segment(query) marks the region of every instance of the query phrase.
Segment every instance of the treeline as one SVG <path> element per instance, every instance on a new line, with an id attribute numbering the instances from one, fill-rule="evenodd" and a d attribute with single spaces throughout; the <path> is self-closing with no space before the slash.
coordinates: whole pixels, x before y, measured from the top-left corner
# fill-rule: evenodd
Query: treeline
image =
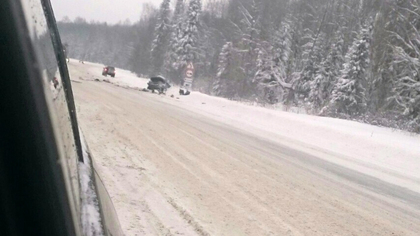
<path id="1" fill-rule="evenodd" d="M 108 26 L 109 34 L 103 36 L 118 43 L 118 50 L 125 50 L 122 57 L 109 56 L 116 64 L 142 75 L 163 74 L 177 83 L 181 83 L 184 66 L 193 61 L 197 72 L 194 86 L 204 92 L 232 99 L 246 99 L 269 104 L 281 103 L 290 106 L 304 107 L 313 114 L 350 119 L 413 131 L 420 131 L 420 32 L 420 2 L 416 0 L 400 0 L 396 1 L 376 0 L 230 0 L 223 1 L 209 0 L 203 7 L 200 0 L 172 0 L 174 7 L 170 8 L 171 0 L 163 0 L 160 9 L 149 8 L 140 21 L 130 26 Z M 63 26 L 81 27 L 78 22 L 60 24 L 61 36 L 66 40 Z M 109 29 L 114 27 L 128 29 L 124 39 L 115 39 L 124 36 Z M 80 50 L 70 44 L 70 55 L 81 55 L 71 50 Z M 85 43 L 98 43 L 84 37 Z M 81 42 L 80 54 L 87 47 Z M 92 60 L 104 62 L 103 57 Z M 101 27 L 96 24 L 87 27 Z"/>
<path id="2" fill-rule="evenodd" d="M 98 62 L 126 68 L 129 61 L 128 57 L 132 52 L 134 48 L 133 46 L 137 39 L 136 35 L 133 31 L 131 25 L 108 25 L 104 23 L 98 23 L 94 22 L 88 23 L 82 18 L 78 18 L 73 22 L 58 22 L 58 25 L 63 44 L 65 44 L 68 52 L 69 57 L 87 61 Z"/>

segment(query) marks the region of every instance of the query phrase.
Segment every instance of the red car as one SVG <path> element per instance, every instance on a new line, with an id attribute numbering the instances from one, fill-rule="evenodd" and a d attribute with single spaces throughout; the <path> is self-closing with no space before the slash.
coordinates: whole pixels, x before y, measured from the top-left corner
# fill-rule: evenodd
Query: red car
<path id="1" fill-rule="evenodd" d="M 110 75 L 111 77 L 115 77 L 116 72 L 115 67 L 109 66 L 107 66 L 103 68 L 102 75 L 105 76 Z"/>

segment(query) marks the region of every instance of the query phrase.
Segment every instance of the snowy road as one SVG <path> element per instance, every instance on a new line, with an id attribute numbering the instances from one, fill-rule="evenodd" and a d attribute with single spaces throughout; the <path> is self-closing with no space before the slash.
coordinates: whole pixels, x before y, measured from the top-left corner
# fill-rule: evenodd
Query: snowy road
<path id="1" fill-rule="evenodd" d="M 420 230 L 420 182 L 416 171 L 420 162 L 416 157 L 415 151 L 411 154 L 402 149 L 389 149 L 388 153 L 396 152 L 413 161 L 408 167 L 395 162 L 402 167 L 391 171 L 380 164 L 393 162 L 364 162 L 363 166 L 379 173 L 370 175 L 370 171 L 354 167 L 355 163 L 361 163 L 357 155 L 316 148 L 311 154 L 307 148 L 298 148 L 302 144 L 292 140 L 281 142 L 270 133 L 270 127 L 275 128 L 275 124 L 267 124 L 268 129 L 258 129 L 246 126 L 237 121 L 238 125 L 221 122 L 222 116 L 185 106 L 182 100 L 193 99 L 194 95 L 178 99 L 119 87 L 109 83 L 92 81 L 100 76 L 100 69 L 88 64 L 83 65 L 74 63 L 70 67 L 80 123 L 95 159 L 97 167 L 112 197 L 126 235 L 417 235 Z M 199 106 L 210 106 L 209 101 L 200 102 Z M 406 137 L 414 143 L 418 137 Z M 360 143 L 360 149 L 366 148 Z"/>

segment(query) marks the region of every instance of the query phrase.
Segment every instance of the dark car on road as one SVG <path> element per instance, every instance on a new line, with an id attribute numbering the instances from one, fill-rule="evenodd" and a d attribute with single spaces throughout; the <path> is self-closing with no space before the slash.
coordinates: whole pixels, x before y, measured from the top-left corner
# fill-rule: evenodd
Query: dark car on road
<path id="1" fill-rule="evenodd" d="M 3 0 L 0 9 L 0 23 L 2 30 L 0 37 L 0 61 L 2 76 L 14 80 L 3 80 L 0 90 L 0 166 L 0 235 L 15 236 L 37 235 L 60 236 L 123 235 L 114 206 L 95 167 L 95 163 L 80 130 L 66 59 L 53 12 L 50 0 Z"/>
<path id="2" fill-rule="evenodd" d="M 171 87 L 167 79 L 166 79 L 162 76 L 154 76 L 156 77 L 151 77 L 149 83 L 148 81 L 148 85 L 147 89 L 152 91 L 153 92 L 156 90 L 159 94 L 166 93 L 167 89 Z"/>
<path id="3" fill-rule="evenodd" d="M 111 66 L 107 66 L 103 68 L 102 75 L 105 76 L 110 75 L 111 77 L 115 77 L 116 72 L 115 67 Z"/>

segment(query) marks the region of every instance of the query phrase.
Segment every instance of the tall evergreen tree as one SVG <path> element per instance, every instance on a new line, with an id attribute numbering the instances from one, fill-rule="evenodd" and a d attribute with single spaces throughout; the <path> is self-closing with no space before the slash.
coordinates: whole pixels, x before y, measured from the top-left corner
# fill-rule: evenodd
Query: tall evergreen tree
<path id="1" fill-rule="evenodd" d="M 298 99 L 302 101 L 307 102 L 311 91 L 311 86 L 317 75 L 319 71 L 319 67 L 321 62 L 323 50 L 321 43 L 325 41 L 325 35 L 321 33 L 318 34 L 307 29 L 308 33 L 306 37 L 308 41 L 304 46 L 304 67 L 302 71 L 296 81 L 294 81 L 294 89 L 299 97 Z"/>
<path id="2" fill-rule="evenodd" d="M 396 66 L 400 66 L 400 70 L 394 82 L 394 88 L 393 90 L 395 94 L 393 98 L 397 103 L 400 108 L 402 108 L 403 114 L 405 116 L 412 120 L 412 125 L 415 125 L 420 130 L 420 67 L 419 54 L 415 54 L 411 52 L 405 50 L 401 47 L 397 47 L 395 50 L 396 61 L 395 59 L 394 63 Z M 420 49 L 420 45 L 417 44 L 418 50 Z"/>
<path id="3" fill-rule="evenodd" d="M 256 66 L 255 62 L 257 55 L 258 57 L 257 49 L 261 42 L 259 36 L 261 31 L 260 16 L 260 11 L 258 2 L 256 0 L 252 0 L 249 10 L 241 4 L 240 7 L 240 11 L 242 15 L 242 19 L 241 22 L 243 26 L 242 36 L 242 40 L 243 48 L 246 52 L 244 59 L 244 64 L 243 69 L 244 67 L 245 72 L 250 79 L 256 73 Z"/>
<path id="4" fill-rule="evenodd" d="M 181 42 L 179 53 L 180 57 L 179 59 L 181 68 L 185 67 L 188 63 L 192 62 L 196 62 L 200 56 L 199 43 L 199 30 L 200 24 L 201 4 L 201 0 L 190 0 L 190 1 L 187 13 L 187 17 L 185 25 L 183 28 L 183 36 Z"/>
<path id="5" fill-rule="evenodd" d="M 168 50 L 165 56 L 165 62 L 164 62 L 166 73 L 167 75 L 178 83 L 181 83 L 180 69 L 180 65 L 179 61 L 180 57 L 179 55 L 181 47 L 181 42 L 183 35 L 183 30 L 185 15 L 184 17 L 185 11 L 185 0 L 177 0 L 171 24 L 171 35 Z"/>
<path id="6" fill-rule="evenodd" d="M 331 45 L 331 48 L 326 58 L 322 60 L 314 80 L 310 84 L 311 88 L 308 100 L 310 103 L 313 111 L 317 112 L 326 105 L 330 103 L 331 94 L 336 83 L 344 62 L 343 52 L 342 48 L 344 44 L 342 34 L 339 33 L 337 37 L 333 40 L 337 40 Z"/>
<path id="7" fill-rule="evenodd" d="M 352 116 L 356 116 L 365 112 L 367 106 L 366 99 L 366 91 L 368 80 L 370 64 L 370 51 L 371 31 L 371 27 L 367 26 L 362 26 L 358 36 L 353 43 L 353 44 L 346 56 L 344 68 L 341 76 L 333 91 L 332 96 L 333 111 L 334 113 Z"/>
<path id="8" fill-rule="evenodd" d="M 227 42 L 223 47 L 219 56 L 219 60 L 218 71 L 216 77 L 216 82 L 214 83 L 213 90 L 213 94 L 217 96 L 226 96 L 228 91 L 230 90 L 230 85 L 228 82 L 229 77 L 231 77 L 231 72 L 232 74 L 234 60 L 233 55 L 234 51 L 232 42 Z"/>
<path id="9" fill-rule="evenodd" d="M 394 94 L 390 99 L 396 102 L 397 107 L 410 122 L 411 129 L 420 132 L 420 48 L 420 33 L 418 30 L 420 27 L 420 20 L 418 17 L 420 13 L 420 3 L 415 1 L 401 1 L 399 10 L 401 11 L 398 18 L 401 24 L 404 28 L 400 32 L 396 31 L 393 35 L 394 38 L 399 44 L 393 47 L 394 60 L 392 62 L 392 70 L 394 70 L 395 79 L 393 85 L 393 90 Z"/>
<path id="10" fill-rule="evenodd" d="M 279 71 L 275 69 L 276 64 L 273 56 L 273 50 L 272 46 L 267 43 L 263 43 L 260 48 L 257 60 L 257 72 L 255 76 L 254 80 L 258 85 L 260 89 L 260 94 L 264 101 L 264 102 L 268 102 L 272 104 L 279 102 L 279 95 L 283 95 L 283 87 L 280 86 L 284 84 L 280 79 L 279 74 L 275 73 Z"/>
<path id="11" fill-rule="evenodd" d="M 290 85 L 286 84 L 287 71 L 291 49 L 291 43 L 290 26 L 288 22 L 283 22 L 279 30 L 277 30 L 273 37 L 272 43 L 263 42 L 261 43 L 257 60 L 257 70 L 254 81 L 258 82 L 260 89 L 265 100 L 271 103 L 282 101 L 285 89 L 291 87 Z"/>
<path id="12" fill-rule="evenodd" d="M 274 35 L 273 40 L 273 48 L 274 72 L 279 81 L 285 82 L 286 81 L 289 64 L 289 61 L 291 53 L 292 40 L 290 23 L 287 21 L 283 21 L 280 28 Z"/>
<path id="13" fill-rule="evenodd" d="M 162 73 L 161 69 L 162 69 L 167 48 L 171 29 L 170 26 L 170 0 L 163 0 L 160 7 L 159 16 L 157 24 L 155 30 L 155 37 L 152 43 L 151 53 L 152 65 L 152 73 L 155 74 Z"/>

